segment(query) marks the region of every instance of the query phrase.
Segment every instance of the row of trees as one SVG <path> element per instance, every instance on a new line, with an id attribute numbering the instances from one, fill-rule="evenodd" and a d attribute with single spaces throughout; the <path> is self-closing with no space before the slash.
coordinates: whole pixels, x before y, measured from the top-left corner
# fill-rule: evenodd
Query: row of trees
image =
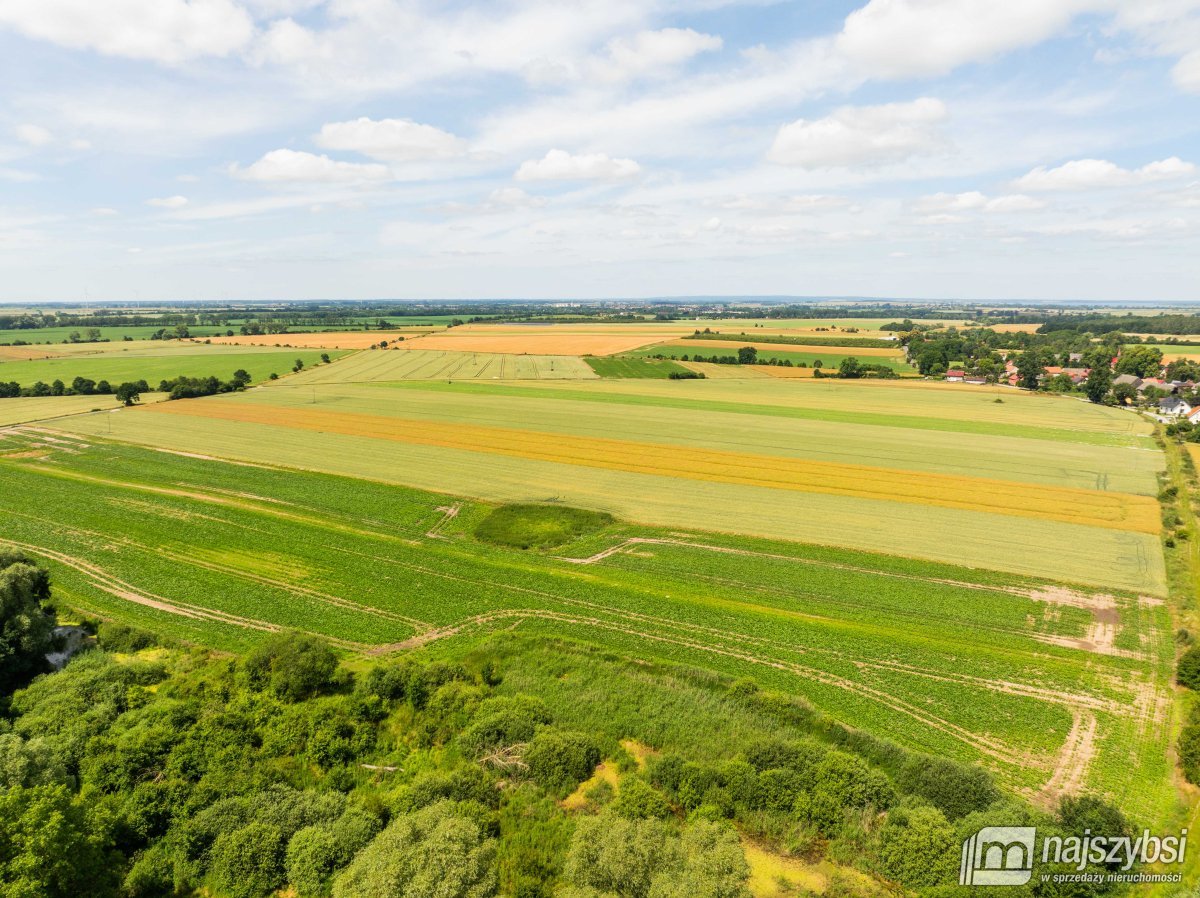
<path id="1" fill-rule="evenodd" d="M 121 402 L 131 393 L 149 392 L 150 387 L 144 379 L 134 382 L 123 382 L 114 388 L 107 379 L 97 381 L 77 375 L 68 387 L 61 379 L 56 379 L 50 384 L 40 381 L 28 387 L 22 387 L 18 382 L 0 382 L 0 398 L 31 397 L 44 397 L 78 395 L 115 395 Z"/>

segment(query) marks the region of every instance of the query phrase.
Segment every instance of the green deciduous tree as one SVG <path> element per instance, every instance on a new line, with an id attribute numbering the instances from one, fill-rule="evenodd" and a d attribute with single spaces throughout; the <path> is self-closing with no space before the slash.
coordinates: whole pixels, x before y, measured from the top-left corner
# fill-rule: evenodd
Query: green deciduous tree
<path id="1" fill-rule="evenodd" d="M 283 834 L 276 826 L 254 822 L 232 831 L 222 832 L 213 844 L 210 876 L 219 893 L 234 898 L 263 898 L 284 884 L 283 854 L 284 850 Z"/>
<path id="2" fill-rule="evenodd" d="M 1104 402 L 1112 386 L 1113 375 L 1106 360 L 1091 368 L 1084 385 L 1084 389 L 1090 401 L 1098 404 Z"/>
<path id="3" fill-rule="evenodd" d="M 954 831 L 940 810 L 930 807 L 898 808 L 890 812 L 888 821 L 880 830 L 880 859 L 886 874 L 910 887 L 930 887 L 954 883 L 959 860 L 959 849 Z"/>
<path id="4" fill-rule="evenodd" d="M 453 803 L 442 802 L 413 813 L 399 816 L 365 848 L 358 853 L 351 865 L 335 879 L 332 892 L 334 898 L 487 898 L 495 893 L 497 881 L 494 869 L 496 843 L 485 837 L 477 823 L 456 814 Z"/>
<path id="5" fill-rule="evenodd" d="M 111 850 L 112 821 L 101 804 L 72 795 L 63 785 L 11 789 L 0 792 L 0 894 L 17 898 L 78 898 L 85 895 L 102 898 L 116 893 L 115 857 Z"/>
<path id="6" fill-rule="evenodd" d="M 642 779 L 632 776 L 624 778 L 620 784 L 616 798 L 612 806 L 614 811 L 621 816 L 632 819 L 655 818 L 664 818 L 670 814 L 670 806 L 665 797 Z"/>
<path id="7" fill-rule="evenodd" d="M 1177 664 L 1176 675 L 1176 681 L 1181 685 L 1194 690 L 1200 690 L 1200 644 L 1194 644 L 1180 658 Z"/>
<path id="8" fill-rule="evenodd" d="M 50 594 L 48 573 L 30 563 L 25 555 L 0 547 L 0 693 L 9 692 L 35 675 L 49 669 L 45 656 L 53 644 L 54 619 L 42 608 L 42 602 L 48 599 Z"/>
<path id="9" fill-rule="evenodd" d="M 337 666 L 337 655 L 323 640 L 302 634 L 286 633 L 271 637 L 247 655 L 244 666 L 251 684 L 259 688 L 267 688 L 286 701 L 299 701 L 320 691 L 329 685 Z"/>
<path id="10" fill-rule="evenodd" d="M 1032 390 L 1038 387 L 1040 378 L 1044 372 L 1044 366 L 1040 353 L 1034 350 L 1028 350 L 1019 355 L 1016 362 L 1019 384 L 1023 388 Z"/>
<path id="11" fill-rule="evenodd" d="M 125 406 L 131 406 L 138 402 L 140 398 L 140 389 L 137 383 L 130 382 L 124 382 L 117 387 L 115 391 L 115 398 Z"/>
<path id="12" fill-rule="evenodd" d="M 560 796 L 568 793 L 590 776 L 600 760 L 600 752 L 592 739 L 585 734 L 544 729 L 535 736 L 524 755 L 524 760 L 528 767 L 530 776 L 539 784 L 551 792 Z"/>
<path id="13" fill-rule="evenodd" d="M 1141 377 L 1157 377 L 1162 367 L 1163 354 L 1161 349 L 1153 346 L 1140 345 L 1127 347 L 1122 350 L 1116 365 L 1116 374 L 1131 374 Z"/>

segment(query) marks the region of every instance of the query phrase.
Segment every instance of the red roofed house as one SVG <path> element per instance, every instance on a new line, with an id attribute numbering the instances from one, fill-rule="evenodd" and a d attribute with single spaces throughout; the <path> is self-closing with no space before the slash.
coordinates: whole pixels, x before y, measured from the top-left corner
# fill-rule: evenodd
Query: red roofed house
<path id="1" fill-rule="evenodd" d="M 946 372 L 944 379 L 949 382 L 962 382 L 965 377 L 965 371 L 961 369 L 951 369 Z"/>

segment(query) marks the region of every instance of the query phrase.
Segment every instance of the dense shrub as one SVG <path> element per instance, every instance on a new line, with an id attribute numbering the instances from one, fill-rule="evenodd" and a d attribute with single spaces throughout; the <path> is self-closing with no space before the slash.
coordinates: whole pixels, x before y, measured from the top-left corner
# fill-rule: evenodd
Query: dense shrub
<path id="1" fill-rule="evenodd" d="M 1200 644 L 1190 646 L 1179 659 L 1176 670 L 1176 680 L 1178 684 L 1193 690 L 1200 690 Z"/>
<path id="2" fill-rule="evenodd" d="M 245 658 L 244 667 L 251 684 L 257 688 L 268 688 L 276 695 L 288 701 L 299 701 L 329 687 L 337 665 L 337 656 L 327 643 L 314 637 L 293 633 L 285 633 L 271 637 L 251 651 Z"/>
<path id="3" fill-rule="evenodd" d="M 561 796 L 569 793 L 590 776 L 601 759 L 600 752 L 593 739 L 583 733 L 563 732 L 547 728 L 540 731 L 533 739 L 524 755 L 530 776 L 540 785 L 553 794 Z"/>

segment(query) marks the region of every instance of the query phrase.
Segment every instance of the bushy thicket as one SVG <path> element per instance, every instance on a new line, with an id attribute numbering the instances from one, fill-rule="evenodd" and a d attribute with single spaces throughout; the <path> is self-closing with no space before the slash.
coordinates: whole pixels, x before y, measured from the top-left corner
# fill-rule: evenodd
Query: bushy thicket
<path id="1" fill-rule="evenodd" d="M 41 675 L 8 696 L 0 721 L 0 895 L 144 898 L 201 894 L 217 898 L 264 898 L 286 888 L 300 898 L 491 898 L 749 898 L 740 833 L 813 861 L 824 856 L 864 874 L 852 883 L 839 881 L 835 894 L 883 894 L 890 882 L 934 896 L 955 882 L 961 840 L 984 825 L 1037 825 L 1040 831 L 1124 832 L 1130 826 L 1112 807 L 1092 797 L 1064 802 L 1056 819 L 1002 795 L 985 772 L 948 761 L 909 754 L 845 730 L 836 740 L 761 738 L 732 756 L 653 753 L 639 764 L 607 733 L 581 732 L 561 724 L 543 698 L 508 690 L 493 660 L 471 656 L 471 665 L 406 657 L 350 673 L 327 643 L 299 634 L 270 635 L 239 660 L 154 644 L 152 633 L 104 623 L 97 648 L 82 651 L 59 672 Z M 0 566 L 36 604 L 49 596 L 45 573 L 14 555 Z M 739 683 L 729 692 L 766 709 L 772 696 Z M 1017 895 L 1055 895 L 1037 878 Z M 587 783 L 604 758 L 608 775 Z"/>

